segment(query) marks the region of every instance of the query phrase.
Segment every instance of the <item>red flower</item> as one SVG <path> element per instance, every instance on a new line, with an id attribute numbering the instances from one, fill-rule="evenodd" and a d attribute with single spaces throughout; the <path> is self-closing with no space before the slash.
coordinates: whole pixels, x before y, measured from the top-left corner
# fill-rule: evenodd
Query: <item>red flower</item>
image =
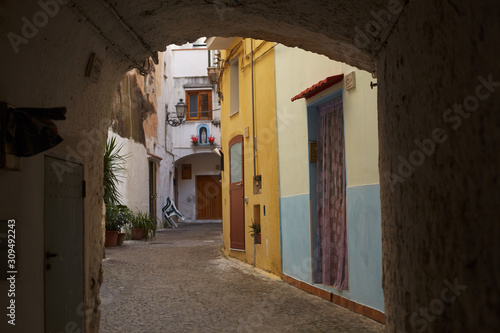
<path id="1" fill-rule="evenodd" d="M 214 136 L 210 136 L 208 139 L 208 140 L 210 144 L 214 144 L 215 140 L 215 137 Z"/>
<path id="2" fill-rule="evenodd" d="M 199 140 L 197 136 L 192 135 L 191 138 L 191 142 L 194 144 L 198 143 L 198 139 Z"/>

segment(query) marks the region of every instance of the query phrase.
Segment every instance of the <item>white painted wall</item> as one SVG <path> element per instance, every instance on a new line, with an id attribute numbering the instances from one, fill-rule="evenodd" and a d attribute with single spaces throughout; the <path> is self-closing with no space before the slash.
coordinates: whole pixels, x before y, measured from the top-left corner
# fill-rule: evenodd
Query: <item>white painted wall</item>
<path id="1" fill-rule="evenodd" d="M 177 183 L 179 188 L 179 195 L 177 208 L 185 217 L 187 222 L 198 222 L 196 219 L 196 175 L 219 175 L 221 164 L 220 157 L 214 153 L 195 153 L 177 161 L 176 165 L 179 171 L 179 175 Z M 181 164 L 192 164 L 192 179 L 181 179 Z"/>
<path id="2" fill-rule="evenodd" d="M 111 131 L 108 134 L 108 138 L 115 137 L 116 141 L 118 147 L 124 145 L 120 152 L 123 155 L 128 155 L 125 164 L 126 171 L 121 179 L 122 183 L 118 185 L 118 192 L 122 195 L 121 202 L 135 212 L 139 211 L 147 213 L 149 212 L 149 180 L 148 157 L 146 148 L 141 144 L 129 139 L 123 138 Z"/>
<path id="3" fill-rule="evenodd" d="M 197 45 L 203 45 L 205 38 L 203 37 L 192 43 L 187 43 L 180 46 L 172 45 L 168 47 L 172 52 L 172 63 L 175 64 L 172 74 L 175 77 L 188 77 L 207 76 L 208 59 L 208 54 L 209 52 L 205 46 L 194 46 Z"/>
<path id="4" fill-rule="evenodd" d="M 156 75 L 157 81 L 157 105 L 158 127 L 158 141 L 153 153 L 163 159 L 157 165 L 157 215 L 160 221 L 163 221 L 161 208 L 165 205 L 167 197 L 174 198 L 174 193 L 173 185 L 174 171 L 173 138 L 172 127 L 168 126 L 166 122 L 166 114 L 167 110 L 166 106 L 170 102 L 172 88 L 171 83 L 168 79 L 168 76 L 171 71 L 173 64 L 166 55 L 168 50 L 159 54 L 159 64 Z"/>
<path id="5" fill-rule="evenodd" d="M 212 152 L 212 146 L 200 146 L 194 147 L 191 143 L 191 135 L 197 135 L 197 127 L 202 124 L 208 125 L 209 134 L 216 137 L 215 146 L 220 148 L 220 126 L 216 126 L 211 120 L 205 121 L 187 121 L 177 127 L 166 126 L 169 150 L 172 152 L 171 159 L 178 168 L 177 182 L 178 186 L 178 208 L 185 216 L 187 221 L 192 222 L 196 221 L 195 192 L 195 183 L 196 175 L 218 175 L 221 171 L 216 169 L 216 165 L 220 165 L 220 158 Z M 162 105 L 167 104 L 168 112 L 175 113 L 175 106 L 181 98 L 185 101 L 186 85 L 203 85 L 212 90 L 212 98 L 213 120 L 220 120 L 220 108 L 215 86 L 210 85 L 207 74 L 208 60 L 208 51 L 205 47 L 201 48 L 194 47 L 192 42 L 181 46 L 169 45 L 163 55 L 163 74 L 164 86 L 162 94 Z M 185 163 L 192 164 L 192 180 L 181 180 L 180 165 Z M 201 38 L 194 43 L 202 43 L 205 38 Z M 172 193 L 171 198 L 175 198 Z"/>
<path id="6" fill-rule="evenodd" d="M 172 152 L 172 128 L 166 125 L 166 110 L 165 105 L 168 104 L 171 90 L 171 82 L 167 79 L 173 65 L 167 59 L 162 52 L 159 56 L 159 63 L 156 67 L 155 72 L 155 82 L 146 87 L 146 91 L 155 91 L 157 99 L 157 107 L 156 111 L 158 120 L 156 137 L 152 137 L 146 136 L 146 148 L 143 144 L 138 143 L 131 139 L 123 138 L 116 134 L 110 131 L 107 137 L 116 136 L 118 145 L 123 144 L 122 153 L 130 155 L 126 161 L 126 165 L 127 173 L 123 180 L 123 184 L 119 184 L 119 190 L 122 195 L 122 203 L 126 205 L 134 211 L 149 212 L 149 161 L 152 160 L 157 164 L 156 177 L 157 198 L 156 201 L 156 213 L 159 227 L 163 225 L 163 220 L 161 208 L 165 205 L 167 197 L 174 198 L 173 185 L 174 171 L 173 166 L 174 156 Z M 148 153 L 158 156 L 161 160 L 152 157 Z"/>

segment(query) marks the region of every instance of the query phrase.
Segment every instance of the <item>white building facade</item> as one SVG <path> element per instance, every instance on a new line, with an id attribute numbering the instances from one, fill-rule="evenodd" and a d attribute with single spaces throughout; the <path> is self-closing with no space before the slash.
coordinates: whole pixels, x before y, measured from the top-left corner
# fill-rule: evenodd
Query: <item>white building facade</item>
<path id="1" fill-rule="evenodd" d="M 174 127 L 167 125 L 167 139 L 171 144 L 174 161 L 174 200 L 178 209 L 185 217 L 187 222 L 220 222 L 222 218 L 222 204 L 220 192 L 220 185 L 221 159 L 218 153 L 220 146 L 220 107 L 215 85 L 208 79 L 207 68 L 213 63 L 214 51 L 207 50 L 203 37 L 195 42 L 180 46 L 170 45 L 163 54 L 165 65 L 164 77 L 166 85 L 166 93 L 165 110 L 170 113 L 170 117 L 175 116 L 175 106 L 182 99 L 187 106 L 185 120 L 181 125 Z"/>

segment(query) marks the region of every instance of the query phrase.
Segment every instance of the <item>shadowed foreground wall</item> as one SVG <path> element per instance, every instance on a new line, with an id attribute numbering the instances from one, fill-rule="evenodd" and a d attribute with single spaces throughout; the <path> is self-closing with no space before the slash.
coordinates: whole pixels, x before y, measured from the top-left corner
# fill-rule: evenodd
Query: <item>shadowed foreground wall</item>
<path id="1" fill-rule="evenodd" d="M 500 103 L 500 68 L 497 61 L 500 7 L 481 2 L 455 1 L 454 5 L 429 1 L 411 2 L 389 40 L 388 46 L 379 59 L 379 123 L 384 265 L 384 285 L 388 332 L 478 332 L 497 332 L 499 327 L 500 300 L 497 295 L 500 282 L 500 253 L 498 249 L 500 204 L 499 175 L 500 157 L 498 108 Z M 477 89 L 490 79 L 496 83 Z M 415 140 L 428 142 L 423 149 Z M 464 111 L 453 112 L 454 105 Z"/>

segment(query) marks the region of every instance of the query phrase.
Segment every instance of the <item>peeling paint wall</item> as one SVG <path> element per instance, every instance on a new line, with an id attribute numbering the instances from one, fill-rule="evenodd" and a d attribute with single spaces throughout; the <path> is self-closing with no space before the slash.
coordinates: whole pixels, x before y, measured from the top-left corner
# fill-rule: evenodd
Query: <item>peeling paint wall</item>
<path id="1" fill-rule="evenodd" d="M 149 58 L 147 61 L 148 65 L 151 69 L 149 73 L 143 76 L 135 69 L 128 72 L 124 75 L 117 88 L 113 101 L 111 117 L 111 129 L 122 137 L 132 139 L 137 142 L 142 144 L 147 148 L 158 139 L 158 135 L 157 131 L 158 125 L 158 119 L 156 109 L 157 104 L 156 91 L 157 87 L 156 80 L 155 66 Z"/>
<path id="2" fill-rule="evenodd" d="M 161 209 L 166 202 L 166 197 L 173 197 L 173 157 L 167 146 L 172 139 L 167 137 L 165 122 L 160 124 L 159 119 L 166 119 L 166 109 L 162 107 L 165 102 L 167 85 L 162 76 L 167 74 L 165 59 L 160 55 L 161 62 L 155 66 L 150 58 L 146 62 L 149 72 L 145 75 L 141 75 L 137 69 L 133 69 L 124 75 L 115 93 L 112 108 L 110 134 L 116 136 L 118 145 L 123 145 L 122 154 L 128 156 L 125 163 L 126 173 L 118 189 L 122 196 L 122 202 L 134 211 L 140 211 L 148 213 L 150 211 L 149 162 L 153 161 L 157 164 L 156 179 L 156 189 L 157 193 L 156 206 L 156 213 L 158 225 L 163 226 L 163 218 Z M 160 160 L 151 155 L 159 156 Z"/>

